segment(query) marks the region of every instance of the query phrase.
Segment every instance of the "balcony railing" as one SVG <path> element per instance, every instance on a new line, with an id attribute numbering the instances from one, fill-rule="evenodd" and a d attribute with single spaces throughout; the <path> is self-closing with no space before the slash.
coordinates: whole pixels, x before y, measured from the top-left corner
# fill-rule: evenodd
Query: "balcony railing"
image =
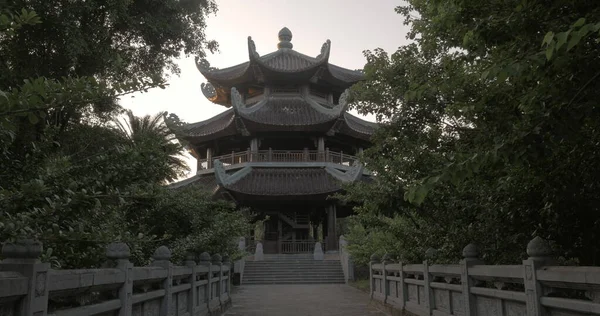
<path id="1" fill-rule="evenodd" d="M 342 152 L 334 152 L 327 149 L 325 151 L 307 150 L 262 150 L 253 152 L 250 150 L 239 152 L 232 152 L 228 154 L 213 157 L 211 162 L 204 159 L 200 161 L 203 169 L 211 169 L 213 166 L 213 161 L 219 159 L 225 165 L 232 165 L 250 162 L 327 162 L 350 166 L 358 159 L 356 156 L 349 155 Z"/>

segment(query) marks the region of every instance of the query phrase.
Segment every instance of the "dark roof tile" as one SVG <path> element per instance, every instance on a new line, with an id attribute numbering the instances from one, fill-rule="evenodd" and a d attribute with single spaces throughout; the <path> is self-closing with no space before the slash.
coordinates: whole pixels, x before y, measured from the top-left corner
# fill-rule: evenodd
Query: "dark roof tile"
<path id="1" fill-rule="evenodd" d="M 332 193 L 341 189 L 340 183 L 323 168 L 254 168 L 251 172 L 238 180 L 234 183 L 226 186 L 228 190 L 251 195 L 291 196 L 306 195 L 314 195 Z"/>

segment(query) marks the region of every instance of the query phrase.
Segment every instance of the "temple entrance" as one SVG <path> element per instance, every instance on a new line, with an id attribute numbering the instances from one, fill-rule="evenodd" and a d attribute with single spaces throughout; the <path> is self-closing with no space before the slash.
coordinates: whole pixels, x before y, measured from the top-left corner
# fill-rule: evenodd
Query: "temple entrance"
<path id="1" fill-rule="evenodd" d="M 260 233 L 255 235 L 255 242 L 262 242 L 263 246 L 263 252 L 266 254 L 292 254 L 313 253 L 316 241 L 320 241 L 324 251 L 333 251 L 337 250 L 337 246 L 338 238 L 336 230 L 337 214 L 335 205 L 301 205 L 301 207 L 289 205 L 283 205 L 279 204 L 267 206 L 265 205 L 251 207 L 253 211 L 259 214 L 262 219 L 262 225 L 258 225 Z M 276 210 L 275 207 L 286 210 Z M 340 215 L 345 216 L 344 211 Z"/>

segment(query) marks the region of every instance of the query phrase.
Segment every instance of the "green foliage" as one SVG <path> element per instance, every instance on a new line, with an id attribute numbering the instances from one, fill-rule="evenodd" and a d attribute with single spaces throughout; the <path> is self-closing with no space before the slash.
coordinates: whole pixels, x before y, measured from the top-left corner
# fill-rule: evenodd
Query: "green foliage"
<path id="1" fill-rule="evenodd" d="M 360 113 L 374 113 L 385 124 L 373 138 L 374 146 L 364 153 L 366 165 L 377 174 L 377 183 L 369 188 L 360 185 L 351 189 L 350 200 L 365 201 L 365 212 L 388 217 L 406 232 L 410 230 L 404 224 L 409 223 L 437 238 L 430 243 L 427 235 L 418 234 L 420 240 L 398 250 L 400 255 L 433 247 L 441 250 L 441 260 L 456 259 L 462 247 L 471 242 L 478 243 L 488 262 L 516 262 L 522 258 L 525 245 L 536 234 L 552 241 L 559 255 L 586 264 L 597 264 L 600 260 L 600 245 L 596 236 L 600 223 L 598 191 L 598 137 L 600 76 L 598 36 L 600 9 L 595 1 L 555 1 L 550 3 L 526 0 L 504 1 L 463 1 L 459 2 L 412 0 L 397 9 L 411 26 L 409 37 L 415 41 L 390 55 L 381 50 L 367 51 L 366 80 L 354 87 L 355 104 Z M 363 226 L 369 234 L 378 234 L 385 228 Z M 393 234 L 398 238 L 407 238 L 399 231 Z"/>
<path id="2" fill-rule="evenodd" d="M 205 251 L 211 253 L 229 254 L 232 260 L 239 258 L 242 254 L 238 248 L 238 237 L 246 235 L 251 229 L 250 220 L 250 215 L 245 212 L 241 212 L 230 202 L 212 200 L 208 192 L 204 192 L 196 187 L 186 187 L 181 189 L 160 191 L 143 198 L 139 197 L 137 202 L 152 206 L 141 212 L 135 211 L 129 212 L 138 220 L 147 224 L 149 233 L 166 239 L 174 254 L 175 260 L 182 260 L 187 252 L 198 254 Z"/>
<path id="3" fill-rule="evenodd" d="M 41 240 L 46 250 L 42 259 L 62 268 L 93 267 L 103 264 L 106 244 L 116 241 L 129 243 L 135 264 L 146 264 L 155 248 L 164 244 L 172 248 L 178 260 L 188 251 L 207 250 L 235 254 L 234 239 L 246 232 L 247 219 L 231 205 L 209 200 L 207 193 L 190 190 L 174 191 L 162 185 L 185 174 L 186 167 L 181 158 L 184 149 L 174 138 L 162 119 L 165 113 L 139 118 L 126 111 L 126 121 L 117 119 L 122 111 L 117 102 L 118 98 L 129 93 L 164 85 L 165 70 L 175 71 L 173 60 L 180 52 L 202 54 L 206 48 L 213 49 L 216 45 L 204 39 L 204 15 L 216 9 L 212 1 L 122 1 L 103 3 L 88 1 L 53 2 L 49 1 L 0 1 L 0 92 L 0 241 L 11 240 L 24 236 Z"/>

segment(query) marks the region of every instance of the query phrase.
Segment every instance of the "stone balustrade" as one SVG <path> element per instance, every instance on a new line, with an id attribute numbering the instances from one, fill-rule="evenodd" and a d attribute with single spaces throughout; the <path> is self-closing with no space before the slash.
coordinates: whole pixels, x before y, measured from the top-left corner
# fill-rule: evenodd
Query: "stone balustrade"
<path id="1" fill-rule="evenodd" d="M 400 262 L 394 262 L 386 254 L 382 259 L 372 255 L 370 266 L 370 291 L 372 299 L 380 303 L 394 315 L 425 315 L 504 316 L 550 316 L 554 315 L 567 316 L 600 315 L 600 267 L 568 266 L 556 266 L 551 255 L 551 250 L 546 240 L 536 237 L 527 246 L 528 259 L 523 261 L 523 265 L 486 265 L 478 257 L 478 251 L 474 244 L 467 245 L 463 251 L 463 259 L 459 264 L 447 265 L 429 264 L 428 260 L 420 264 L 411 264 Z M 435 251 L 429 250 L 426 255 L 434 257 Z"/>
<path id="2" fill-rule="evenodd" d="M 127 316 L 131 315 L 148 316 L 185 315 L 189 316 L 220 315 L 231 305 L 230 292 L 231 287 L 230 274 L 232 264 L 227 256 L 200 254 L 197 262 L 194 254 L 187 256 L 183 266 L 174 265 L 171 261 L 171 251 L 165 246 L 159 247 L 152 256 L 153 261 L 150 266 L 136 267 L 129 261 L 131 249 L 124 243 L 111 243 L 106 250 L 107 261 L 104 268 L 92 269 L 53 270 L 49 264 L 40 262 L 39 257 L 42 252 L 42 243 L 31 240 L 20 240 L 14 243 L 4 243 L 1 256 L 5 259 L 0 262 L 0 315 L 38 316 L 53 315 L 61 316 L 112 315 Z"/>

